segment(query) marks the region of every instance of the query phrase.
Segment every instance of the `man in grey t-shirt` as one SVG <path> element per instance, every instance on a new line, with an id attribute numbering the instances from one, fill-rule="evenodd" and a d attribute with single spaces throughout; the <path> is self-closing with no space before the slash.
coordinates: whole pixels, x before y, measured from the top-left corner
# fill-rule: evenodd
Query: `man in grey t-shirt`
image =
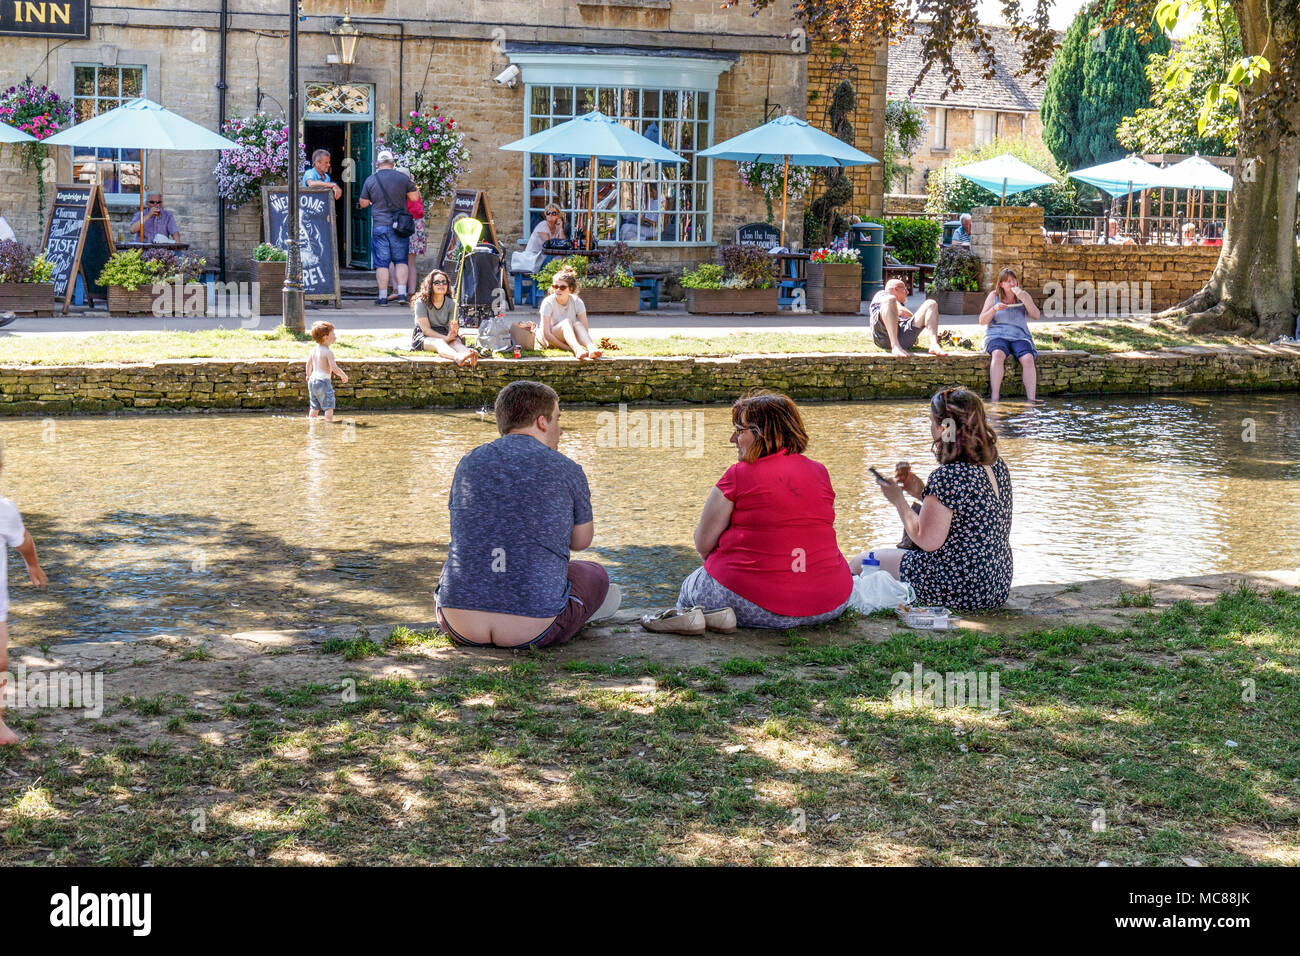
<path id="1" fill-rule="evenodd" d="M 408 301 L 407 291 L 409 244 L 410 236 L 402 237 L 393 232 L 391 225 L 394 213 L 407 210 L 406 204 L 421 198 L 418 190 L 410 176 L 394 169 L 395 154 L 386 149 L 380 151 L 377 157 L 377 170 L 363 182 L 359 202 L 360 208 L 371 208 L 371 252 L 376 271 L 376 279 L 378 290 L 377 305 L 386 305 L 390 265 L 394 269 L 398 295 L 397 302 L 405 305 Z"/>
<path id="2" fill-rule="evenodd" d="M 587 480 L 581 467 L 557 451 L 560 435 L 558 395 L 547 385 L 517 380 L 501 390 L 494 405 L 500 439 L 472 450 L 457 466 L 450 492 L 450 545 L 436 595 L 439 625 L 456 643 L 468 646 L 545 646 L 567 642 L 590 619 L 612 615 L 619 605 L 620 594 L 603 567 L 595 562 L 570 560 L 570 551 L 587 549 L 593 538 L 593 517 Z"/>

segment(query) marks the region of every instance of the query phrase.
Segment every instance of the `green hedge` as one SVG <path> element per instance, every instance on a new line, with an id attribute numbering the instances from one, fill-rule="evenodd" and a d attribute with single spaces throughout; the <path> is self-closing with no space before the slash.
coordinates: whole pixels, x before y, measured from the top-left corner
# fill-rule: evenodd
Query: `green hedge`
<path id="1" fill-rule="evenodd" d="M 942 224 L 931 219 L 918 217 L 890 217 L 884 221 L 884 243 L 895 247 L 892 255 L 904 264 L 935 263 L 943 229 Z"/>

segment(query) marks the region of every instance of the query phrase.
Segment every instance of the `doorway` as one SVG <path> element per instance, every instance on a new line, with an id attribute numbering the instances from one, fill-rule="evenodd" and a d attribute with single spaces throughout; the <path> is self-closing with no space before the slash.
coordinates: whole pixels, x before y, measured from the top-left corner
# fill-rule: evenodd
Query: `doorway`
<path id="1" fill-rule="evenodd" d="M 335 202 L 336 240 L 340 268 L 372 269 L 370 243 L 370 211 L 359 206 L 361 186 L 373 171 L 374 133 L 373 86 L 366 84 L 335 84 L 308 81 L 303 139 L 308 160 L 316 149 L 327 149 L 331 156 L 331 178 L 342 187 L 342 196 Z"/>

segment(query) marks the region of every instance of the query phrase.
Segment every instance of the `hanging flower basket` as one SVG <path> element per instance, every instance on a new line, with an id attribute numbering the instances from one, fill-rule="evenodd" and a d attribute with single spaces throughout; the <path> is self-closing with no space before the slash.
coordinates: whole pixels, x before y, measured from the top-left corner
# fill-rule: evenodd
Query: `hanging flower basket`
<path id="1" fill-rule="evenodd" d="M 765 200 L 768 224 L 774 220 L 774 203 L 779 203 L 783 194 L 783 184 L 785 177 L 785 164 L 746 162 L 737 162 L 737 174 L 742 184 L 751 191 L 760 193 Z M 788 186 L 784 187 L 787 203 L 793 203 L 801 198 L 811 186 L 813 177 L 810 167 L 790 165 L 788 177 Z"/>
<path id="2" fill-rule="evenodd" d="M 24 169 L 41 169 L 43 162 L 49 155 L 49 148 L 42 141 L 72 122 L 72 105 L 44 85 L 26 82 L 10 87 L 0 94 L 0 121 L 28 133 L 36 138 L 39 142 L 16 144 L 22 152 Z M 45 181 L 44 175 L 37 175 L 38 204 L 44 209 Z"/>
<path id="3" fill-rule="evenodd" d="M 239 149 L 222 151 L 214 171 L 219 195 L 232 210 L 260 197 L 262 186 L 286 184 L 289 161 L 289 129 L 283 121 L 260 112 L 251 116 L 227 121 L 222 128 L 222 135 L 241 144 Z M 297 169 L 306 168 L 305 150 L 300 142 Z"/>
<path id="4" fill-rule="evenodd" d="M 468 171 L 469 152 L 454 119 L 440 115 L 437 106 L 433 106 L 422 113 L 411 110 L 407 123 L 390 128 L 385 138 L 385 146 L 394 153 L 396 166 L 408 170 L 426 204 L 450 201 L 458 180 Z"/>

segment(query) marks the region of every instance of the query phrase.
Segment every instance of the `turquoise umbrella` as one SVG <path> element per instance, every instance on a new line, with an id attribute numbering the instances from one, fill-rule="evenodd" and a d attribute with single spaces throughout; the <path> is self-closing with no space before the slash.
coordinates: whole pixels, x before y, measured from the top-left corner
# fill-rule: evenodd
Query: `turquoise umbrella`
<path id="1" fill-rule="evenodd" d="M 1198 214 L 1202 211 L 1203 196 L 1199 195 L 1205 191 L 1222 192 L 1231 191 L 1233 187 L 1233 176 L 1198 156 L 1193 156 L 1178 163 L 1160 170 L 1162 179 L 1161 186 L 1166 188 L 1187 190 L 1187 219 L 1192 219 L 1192 190 L 1198 193 Z"/>
<path id="2" fill-rule="evenodd" d="M 43 143 L 94 148 L 185 150 L 225 150 L 241 148 L 239 144 L 184 118 L 145 98 L 137 98 L 46 138 Z M 143 224 L 144 184 L 142 180 L 140 188 L 140 217 Z"/>
<path id="3" fill-rule="evenodd" d="M 996 157 L 967 165 L 956 170 L 957 174 L 994 193 L 1001 193 L 1003 205 L 1007 196 L 1042 186 L 1053 184 L 1055 179 L 1010 154 L 1003 154 Z"/>
<path id="4" fill-rule="evenodd" d="M 36 142 L 37 138 L 24 131 L 0 122 L 0 144 L 6 144 Z"/>
<path id="5" fill-rule="evenodd" d="M 1066 174 L 1071 177 L 1095 186 L 1113 197 L 1127 194 L 1129 198 L 1125 226 L 1127 232 L 1132 210 L 1132 194 L 1135 189 L 1140 191 L 1161 186 L 1162 169 L 1134 155 L 1129 155 L 1123 159 L 1090 167 Z"/>
<path id="6" fill-rule="evenodd" d="M 596 162 L 647 161 L 662 163 L 684 163 L 682 157 L 599 111 L 592 111 L 498 148 L 505 150 L 556 156 L 590 157 L 590 202 L 587 235 L 589 248 L 593 245 L 595 201 Z"/>
<path id="7" fill-rule="evenodd" d="M 799 118 L 786 114 L 698 153 L 699 156 L 743 162 L 783 163 L 782 229 L 781 244 L 785 246 L 785 230 L 789 166 L 850 166 L 877 163 L 876 159 Z"/>

